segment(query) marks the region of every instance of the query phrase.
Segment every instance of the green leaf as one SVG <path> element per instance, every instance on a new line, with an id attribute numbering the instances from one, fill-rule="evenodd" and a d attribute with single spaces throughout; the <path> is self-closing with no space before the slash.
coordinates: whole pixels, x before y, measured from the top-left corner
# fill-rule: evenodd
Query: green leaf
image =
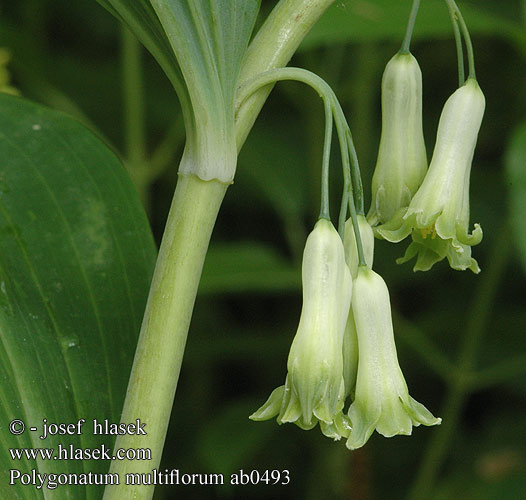
<path id="1" fill-rule="evenodd" d="M 205 103 L 224 103 L 228 105 L 232 104 L 240 66 L 254 25 L 259 6 L 259 0 L 220 0 L 213 2 L 206 0 L 150 0 L 157 13 L 180 65 L 194 106 L 201 106 Z"/>
<path id="2" fill-rule="evenodd" d="M 218 179 L 225 182 L 232 182 L 237 156 L 234 126 L 234 100 L 240 68 L 254 25 L 259 8 L 260 0 L 125 0 L 99 0 L 107 9 L 127 24 L 158 60 L 165 71 L 170 70 L 173 75 L 172 80 L 182 103 L 187 136 L 187 145 L 179 172 L 196 174 L 203 180 Z M 173 58 L 177 60 L 177 69 Z"/>
<path id="3" fill-rule="evenodd" d="M 526 271 L 526 122 L 517 127 L 508 148 L 506 156 L 506 167 L 509 184 L 510 196 L 511 224 L 513 229 L 512 233 L 518 250 L 518 255 Z"/>
<path id="4" fill-rule="evenodd" d="M 176 59 L 171 49 L 169 40 L 168 40 L 155 11 L 150 2 L 146 0 L 96 0 L 118 19 L 129 27 L 131 30 L 151 53 L 160 65 L 177 92 L 183 108 L 189 106 L 188 96 L 180 69 Z"/>
<path id="5" fill-rule="evenodd" d="M 12 460 L 8 448 L 58 448 L 59 444 L 76 448 L 99 448 L 103 444 L 111 449 L 114 436 L 93 434 L 93 418 L 118 423 L 154 263 L 156 251 L 146 218 L 133 187 L 118 159 L 97 137 L 73 119 L 24 100 L 0 94 L 0 440 L 1 499 L 100 499 L 103 493 L 100 486 L 59 486 L 54 490 L 20 485 L 8 486 L 8 470 L 17 468 L 23 473 L 74 473 L 80 480 L 84 473 L 106 473 L 109 463 L 104 460 Z M 49 423 L 77 423 L 81 418 L 86 420 L 81 435 L 58 435 L 42 440 L 43 418 Z M 19 435 L 9 434 L 7 426 L 14 418 L 25 422 L 26 431 Z M 29 431 L 30 426 L 38 427 L 36 432 Z"/>
<path id="6" fill-rule="evenodd" d="M 410 1 L 402 2 L 387 0 L 358 0 L 343 3 L 337 1 L 319 21 L 301 45 L 302 50 L 338 43 L 391 40 L 402 43 L 410 9 Z M 488 12 L 478 7 L 471 6 L 465 2 L 458 2 L 471 34 L 495 35 L 512 38 L 523 44 L 526 38 L 523 28 L 519 21 L 521 13 L 517 12 L 514 21 L 496 12 Z M 413 39 L 454 37 L 446 5 L 443 0 L 428 0 L 421 3 L 414 31 Z"/>

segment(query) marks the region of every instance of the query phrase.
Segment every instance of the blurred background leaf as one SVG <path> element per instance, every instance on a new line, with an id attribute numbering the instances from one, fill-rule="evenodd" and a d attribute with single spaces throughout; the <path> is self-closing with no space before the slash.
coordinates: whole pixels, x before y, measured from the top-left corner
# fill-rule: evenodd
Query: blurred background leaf
<path id="1" fill-rule="evenodd" d="M 247 416 L 267 398 L 270 390 L 284 382 L 287 357 L 301 309 L 300 269 L 303 246 L 319 212 L 319 179 L 323 134 L 323 108 L 314 92 L 295 83 L 278 83 L 241 152 L 235 182 L 229 189 L 215 229 L 194 314 L 162 466 L 188 472 L 213 472 L 220 462 L 227 468 L 289 468 L 293 482 L 287 487 L 230 488 L 166 486 L 157 490 L 155 500 L 231 498 L 291 498 L 341 500 L 406 499 L 436 430 L 417 428 L 411 438 L 373 436 L 366 447 L 350 454 L 343 445 L 291 426 L 249 422 Z M 479 276 L 451 271 L 444 262 L 426 273 L 412 273 L 410 265 L 397 266 L 394 262 L 405 250 L 406 242 L 394 246 L 378 240 L 374 267 L 385 279 L 391 292 L 400 362 L 413 396 L 440 417 L 457 372 L 458 356 L 484 276 L 494 272 L 494 249 L 516 247 L 516 253 L 506 252 L 497 273 L 471 373 L 466 376 L 473 382 L 462 403 L 452 441 L 436 468 L 434 493 L 424 500 L 492 499 L 516 500 L 520 495 L 526 450 L 525 307 L 524 243 L 517 244 L 525 231 L 505 230 L 511 217 L 516 229 L 524 224 L 515 207 L 523 202 L 521 182 L 512 186 L 507 167 L 517 156 L 517 131 L 526 118 L 525 38 L 526 14 L 523 0 L 458 0 L 473 35 L 478 79 L 488 101 L 471 173 L 471 222 L 481 222 L 485 240 L 472 250 L 483 270 Z M 2 5 L 0 44 L 9 50 L 12 82 L 25 96 L 76 114 L 99 131 L 126 158 L 119 24 L 92 0 L 22 0 Z M 364 177 L 366 204 L 380 136 L 380 83 L 384 66 L 399 48 L 411 1 L 338 0 L 304 43 L 290 65 L 305 67 L 323 76 L 338 94 L 353 132 Z M 150 223 L 159 242 L 175 183 L 184 132 L 173 125 L 181 110 L 168 81 L 145 50 L 142 57 L 146 141 L 149 161 L 161 143 L 174 145 L 163 157 L 167 167 L 150 186 Z M 425 0 L 418 17 L 412 51 L 423 70 L 424 126 L 428 155 L 432 152 L 440 110 L 457 83 L 455 46 L 444 1 Z M 336 150 L 331 171 L 332 215 L 336 215 L 341 184 Z M 276 1 L 263 0 L 262 13 L 268 13 Z"/>
<path id="2" fill-rule="evenodd" d="M 357 0 L 352 2 L 337 1 L 314 28 L 302 44 L 302 49 L 307 50 L 324 45 L 354 42 L 389 41 L 400 43 L 404 35 L 411 2 L 393 2 L 389 0 Z M 525 42 L 526 35 L 521 17 L 516 15 L 519 8 L 519 2 L 500 2 L 497 9 L 494 2 L 488 1 L 460 2 L 461 10 L 472 35 L 492 35 L 512 40 L 519 46 Z M 413 36 L 413 40 L 447 38 L 452 37 L 452 29 L 446 4 L 441 0 L 429 0 L 422 2 Z"/>
<path id="3" fill-rule="evenodd" d="M 507 175 L 509 184 L 510 200 L 511 226 L 510 231 L 513 234 L 517 248 L 519 258 L 526 270 L 526 122 L 516 128 L 510 142 L 507 153 L 506 162 Z"/>

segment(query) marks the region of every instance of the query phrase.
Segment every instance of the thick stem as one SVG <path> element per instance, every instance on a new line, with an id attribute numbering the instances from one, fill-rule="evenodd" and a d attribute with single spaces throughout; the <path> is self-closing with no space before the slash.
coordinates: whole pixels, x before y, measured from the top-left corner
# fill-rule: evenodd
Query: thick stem
<path id="1" fill-rule="evenodd" d="M 259 74 L 269 70 L 287 65 L 290 59 L 306 35 L 334 0 L 280 0 L 258 32 L 248 49 L 239 79 L 241 85 Z M 236 116 L 236 134 L 238 151 L 240 150 L 272 88 L 272 84 L 261 89 L 245 101 Z"/>
<path id="2" fill-rule="evenodd" d="M 203 181 L 193 176 L 182 176 L 179 180 L 165 230 L 149 296 L 121 419 L 123 423 L 133 422 L 137 419 L 146 424 L 147 436 L 124 435 L 117 438 L 114 448 L 151 448 L 152 459 L 141 461 L 113 460 L 109 472 L 119 474 L 121 485 L 106 486 L 103 500 L 148 500 L 153 497 L 154 485 L 125 485 L 126 473 L 149 473 L 159 465 L 183 356 L 186 339 L 202 268 L 210 237 L 227 185 L 216 180 Z M 248 51 L 242 71 L 241 83 L 268 69 L 286 65 L 305 35 L 334 0 L 281 0 L 267 20 Z M 264 89 L 241 109 L 236 122 L 237 148 L 240 149 L 268 95 Z M 168 72 L 168 76 L 177 88 L 178 76 Z M 165 69 L 170 65 L 162 64 Z"/>
<path id="3" fill-rule="evenodd" d="M 147 500 L 153 497 L 154 485 L 124 485 L 126 473 L 150 473 L 159 466 L 178 379 L 189 326 L 203 264 L 218 211 L 228 186 L 218 181 L 203 181 L 194 176 L 180 176 L 168 218 L 151 287 L 122 415 L 120 422 L 132 423 L 139 419 L 145 426 L 146 436 L 128 435 L 118 436 L 115 445 L 115 450 L 122 448 L 147 448 L 151 450 L 151 460 L 113 460 L 109 472 L 119 474 L 121 484 L 117 486 L 106 486 L 104 500 Z"/>

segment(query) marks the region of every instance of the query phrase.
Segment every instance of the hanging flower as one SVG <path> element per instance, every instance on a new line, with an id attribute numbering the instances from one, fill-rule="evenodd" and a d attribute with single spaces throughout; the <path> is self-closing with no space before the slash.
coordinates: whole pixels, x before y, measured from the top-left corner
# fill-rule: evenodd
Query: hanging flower
<path id="1" fill-rule="evenodd" d="M 427 160 L 422 125 L 422 76 L 418 63 L 411 53 L 398 53 L 387 63 L 382 80 L 382 130 L 376 166 L 372 181 L 372 202 L 368 217 L 372 225 L 389 221 L 397 211 L 409 205 L 411 199 L 423 181 L 427 168 Z"/>
<path id="2" fill-rule="evenodd" d="M 266 420 L 277 415 L 278 424 L 291 422 L 306 430 L 313 428 L 319 421 L 323 434 L 336 439 L 349 434 L 349 427 L 342 411 L 345 396 L 342 347 L 344 330 L 350 306 L 352 283 L 351 275 L 345 261 L 343 242 L 329 220 L 320 219 L 307 239 L 302 263 L 303 305 L 298 329 L 290 350 L 287 366 L 288 372 L 284 386 L 275 389 L 265 404 L 249 417 L 254 420 Z"/>
<path id="3" fill-rule="evenodd" d="M 482 228 L 476 223 L 472 234 L 468 234 L 469 224 L 469 183 L 472 159 L 485 107 L 484 96 L 476 80 L 469 78 L 463 86 L 456 90 L 446 103 L 440 117 L 435 148 L 429 170 L 423 182 L 406 210 L 399 211 L 397 215 L 387 223 L 375 229 L 377 235 L 391 242 L 399 242 L 411 233 L 413 240 L 403 257 L 397 262 L 404 262 L 418 256 L 414 270 L 428 270 L 437 262 L 447 257 L 451 267 L 458 270 L 470 269 L 477 274 L 480 270 L 478 264 L 471 256 L 471 246 L 478 244 L 482 238 Z"/>
<path id="4" fill-rule="evenodd" d="M 359 360 L 354 403 L 350 406 L 348 414 L 352 430 L 347 441 L 347 447 L 351 449 L 359 448 L 365 444 L 374 430 L 387 437 L 399 434 L 410 435 L 414 426 L 422 424 L 427 426 L 440 424 L 441 419 L 434 417 L 425 407 L 409 396 L 408 389 L 398 362 L 394 338 L 388 289 L 383 279 L 377 273 L 362 265 L 353 284 L 352 307 L 359 345 Z"/>

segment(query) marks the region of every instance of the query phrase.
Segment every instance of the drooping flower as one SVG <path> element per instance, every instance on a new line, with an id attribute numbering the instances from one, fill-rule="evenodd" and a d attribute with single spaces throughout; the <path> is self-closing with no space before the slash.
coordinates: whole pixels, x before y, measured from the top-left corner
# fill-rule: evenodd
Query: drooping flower
<path id="1" fill-rule="evenodd" d="M 382 129 L 377 162 L 372 181 L 372 201 L 368 216 L 372 225 L 389 221 L 397 211 L 409 205 L 411 199 L 423 181 L 427 168 L 427 159 L 422 126 L 422 76 L 418 63 L 411 53 L 398 53 L 387 63 L 382 80 Z"/>
<path id="2" fill-rule="evenodd" d="M 343 410 L 345 392 L 343 374 L 343 356 L 342 351 L 343 335 L 350 305 L 352 286 L 351 275 L 345 261 L 343 242 L 332 224 L 324 219 L 320 219 L 307 239 L 302 262 L 303 304 L 298 329 L 290 350 L 287 365 L 288 372 L 284 386 L 275 389 L 265 404 L 249 417 L 254 420 L 266 420 L 277 415 L 278 424 L 291 422 L 306 430 L 313 428 L 319 421 L 323 434 L 336 439 L 348 435 L 349 429 Z"/>
<path id="3" fill-rule="evenodd" d="M 402 209 L 396 216 L 387 223 L 375 229 L 377 235 L 392 242 L 399 242 L 411 233 L 413 240 L 403 257 L 397 262 L 404 262 L 416 256 L 417 260 L 413 270 L 428 270 L 437 262 L 447 257 L 451 267 L 458 270 L 470 269 L 477 274 L 480 270 L 478 264 L 471 256 L 471 246 L 478 244 L 482 238 L 482 228 L 476 223 L 473 232 L 469 235 L 469 184 L 472 159 L 485 107 L 485 98 L 476 80 L 469 78 L 464 85 L 455 91 L 446 102 L 440 118 L 435 148 L 429 170 L 423 182 L 406 210 Z"/>
<path id="4" fill-rule="evenodd" d="M 410 435 L 414 426 L 422 424 L 427 426 L 439 424 L 442 420 L 435 417 L 421 404 L 409 396 L 408 388 L 398 362 L 393 330 L 388 289 L 383 279 L 375 272 L 364 266 L 360 266 L 357 277 L 353 283 L 352 307 L 359 345 L 359 360 L 354 403 L 350 407 L 348 413 L 352 430 L 347 441 L 347 447 L 351 449 L 359 448 L 365 444 L 374 430 L 387 437 L 399 434 Z"/>

